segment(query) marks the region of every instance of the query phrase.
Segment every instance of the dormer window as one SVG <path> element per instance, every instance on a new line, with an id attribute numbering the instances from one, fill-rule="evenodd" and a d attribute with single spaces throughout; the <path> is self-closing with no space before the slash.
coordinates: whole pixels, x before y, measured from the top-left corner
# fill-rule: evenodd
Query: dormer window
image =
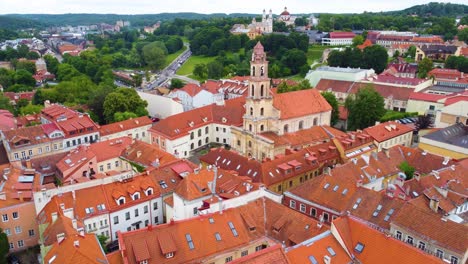
<path id="1" fill-rule="evenodd" d="M 122 197 L 118 199 L 117 202 L 118 205 L 122 205 L 125 204 L 125 199 L 126 198 Z"/>
<path id="2" fill-rule="evenodd" d="M 149 196 L 153 194 L 153 189 L 152 188 L 148 188 L 145 193 L 146 193 L 146 196 Z"/>
<path id="3" fill-rule="evenodd" d="M 140 199 L 140 194 L 141 193 L 137 192 L 133 194 L 132 197 L 133 200 L 137 200 Z"/>
<path id="4" fill-rule="evenodd" d="M 175 257 L 174 256 L 174 252 L 170 252 L 165 255 L 165 256 L 167 259 Z"/>
<path id="5" fill-rule="evenodd" d="M 142 260 L 144 261 L 140 261 L 139 264 L 148 264 L 148 260 Z"/>

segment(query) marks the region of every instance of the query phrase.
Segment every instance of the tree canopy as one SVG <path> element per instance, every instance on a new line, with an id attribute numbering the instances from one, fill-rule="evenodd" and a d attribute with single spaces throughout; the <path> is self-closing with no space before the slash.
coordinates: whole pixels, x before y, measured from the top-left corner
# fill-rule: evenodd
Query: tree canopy
<path id="1" fill-rule="evenodd" d="M 113 92 L 109 93 L 105 99 L 103 105 L 103 112 L 105 120 L 109 123 L 114 122 L 116 117 L 132 117 L 134 116 L 128 113 L 134 113 L 137 117 L 148 115 L 148 113 L 146 109 L 147 103 L 146 101 L 142 100 L 134 89 L 124 88 L 118 88 Z"/>
<path id="2" fill-rule="evenodd" d="M 384 98 L 374 89 L 372 85 L 367 85 L 359 90 L 354 96 L 348 96 L 345 105 L 349 112 L 348 121 L 348 129 L 350 130 L 363 129 L 375 125 L 375 122 L 379 120 L 386 112 L 384 102 Z"/>
<path id="3" fill-rule="evenodd" d="M 331 120 L 331 124 L 332 126 L 336 124 L 338 122 L 339 118 L 339 106 L 338 101 L 334 94 L 331 92 L 322 92 L 321 94 L 332 107 Z"/>

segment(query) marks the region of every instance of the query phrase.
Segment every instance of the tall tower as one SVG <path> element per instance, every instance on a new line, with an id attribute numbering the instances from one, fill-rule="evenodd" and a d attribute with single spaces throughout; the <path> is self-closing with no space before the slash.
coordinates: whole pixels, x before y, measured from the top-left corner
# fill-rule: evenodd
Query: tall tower
<path id="1" fill-rule="evenodd" d="M 246 113 L 244 117 L 244 130 L 254 135 L 268 131 L 271 125 L 269 124 L 268 120 L 272 113 L 273 109 L 272 103 L 273 101 L 270 89 L 270 80 L 268 77 L 268 63 L 266 54 L 264 48 L 260 42 L 258 42 L 253 50 L 251 61 L 251 67 L 250 68 L 251 72 L 249 80 L 249 93 L 246 99 Z"/>
<path id="2" fill-rule="evenodd" d="M 234 128 L 231 130 L 233 134 L 231 146 L 237 151 L 249 157 L 255 158 L 263 160 L 266 157 L 273 157 L 273 152 L 265 148 L 265 146 L 261 141 L 259 134 L 271 131 L 277 132 L 275 125 L 279 117 L 279 112 L 273 106 L 273 97 L 270 88 L 270 80 L 268 76 L 268 64 L 267 57 L 262 45 L 259 41 L 253 49 L 252 57 L 250 63 L 250 72 L 248 94 L 246 98 L 245 109 L 245 113 L 243 117 L 243 125 L 242 129 Z"/>
<path id="3" fill-rule="evenodd" d="M 262 23 L 265 23 L 266 21 L 266 11 L 267 10 L 263 9 L 262 19 Z"/>

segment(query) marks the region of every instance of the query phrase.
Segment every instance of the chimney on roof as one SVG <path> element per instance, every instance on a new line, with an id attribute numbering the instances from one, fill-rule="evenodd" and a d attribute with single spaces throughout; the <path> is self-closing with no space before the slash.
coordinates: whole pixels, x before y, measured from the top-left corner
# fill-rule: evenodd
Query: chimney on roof
<path id="1" fill-rule="evenodd" d="M 439 204 L 439 199 L 437 197 L 433 196 L 434 197 L 431 197 L 429 205 L 432 210 L 437 213 L 438 212 Z"/>
<path id="2" fill-rule="evenodd" d="M 56 235 L 57 239 L 57 242 L 60 244 L 65 238 L 65 233 L 60 233 Z"/>
<path id="3" fill-rule="evenodd" d="M 358 187 L 362 187 L 363 183 L 362 180 L 357 180 L 356 185 Z"/>
<path id="4" fill-rule="evenodd" d="M 418 172 L 414 172 L 413 177 L 416 181 L 420 181 L 420 173 Z"/>
<path id="5" fill-rule="evenodd" d="M 28 169 L 32 169 L 32 164 L 30 159 L 27 159 L 26 162 L 26 168 Z"/>
<path id="6" fill-rule="evenodd" d="M 18 193 L 19 200 L 22 202 L 24 201 L 23 192 L 21 191 L 16 192 Z"/>
<path id="7" fill-rule="evenodd" d="M 139 149 L 137 152 L 137 158 L 141 158 L 139 157 L 143 154 L 142 153 Z"/>
<path id="8" fill-rule="evenodd" d="M 74 243 L 74 244 L 75 247 L 79 247 L 80 243 L 79 245 L 79 240 L 75 240 Z"/>
<path id="9" fill-rule="evenodd" d="M 72 190 L 72 195 L 74 202 L 76 199 L 76 197 L 75 190 Z"/>
<path id="10" fill-rule="evenodd" d="M 387 157 L 390 158 L 389 149 L 384 147 L 383 149 L 382 147 L 382 150 Z"/>

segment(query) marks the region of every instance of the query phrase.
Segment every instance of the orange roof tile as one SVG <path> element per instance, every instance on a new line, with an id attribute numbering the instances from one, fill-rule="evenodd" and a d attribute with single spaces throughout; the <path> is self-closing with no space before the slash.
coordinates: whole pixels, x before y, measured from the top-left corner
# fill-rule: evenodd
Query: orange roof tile
<path id="1" fill-rule="evenodd" d="M 465 254 L 468 243 L 468 226 L 450 221 L 443 221 L 437 213 L 422 209 L 410 203 L 406 203 L 393 220 L 392 224 L 398 228 L 402 228 L 407 231 L 429 239 L 437 246 L 451 250 L 461 255 Z"/>
<path id="2" fill-rule="evenodd" d="M 245 111 L 243 107 L 245 103 L 245 97 L 240 97 L 234 99 L 226 100 L 224 105 L 213 104 L 188 111 L 171 116 L 160 121 L 153 126 L 150 131 L 161 134 L 169 138 L 176 138 L 187 135 L 191 131 L 203 126 L 213 123 L 237 126 L 241 126 L 243 122 L 242 118 Z"/>
<path id="3" fill-rule="evenodd" d="M 315 89 L 306 89 L 308 90 L 303 90 L 284 93 L 279 93 L 273 92 L 273 106 L 280 111 L 280 119 L 287 119 L 296 118 L 313 114 L 327 112 L 332 110 L 331 106 L 328 103 L 320 93 Z M 297 104 L 298 101 L 309 102 L 306 104 Z"/>
<path id="4" fill-rule="evenodd" d="M 287 257 L 291 263 L 310 263 L 310 256 L 313 256 L 315 260 L 320 261 L 326 256 L 331 257 L 331 263 L 351 263 L 352 259 L 348 256 L 346 251 L 342 248 L 340 244 L 334 237 L 329 230 L 317 236 L 302 243 L 288 249 L 287 254 L 286 252 Z M 333 257 L 330 251 L 334 253 Z"/>
<path id="5" fill-rule="evenodd" d="M 244 206 L 229 209 L 219 213 L 205 215 L 181 221 L 176 221 L 166 224 L 147 227 L 142 229 L 119 234 L 120 251 L 124 251 L 125 260 L 130 264 L 138 264 L 132 244 L 136 241 L 146 241 L 150 247 L 148 247 L 150 256 L 149 263 L 187 263 L 202 262 L 221 252 L 229 252 L 257 241 L 268 241 L 271 246 L 278 243 L 274 241 L 285 241 L 286 245 L 291 245 L 290 238 L 304 240 L 312 237 L 324 231 L 325 227 L 317 228 L 317 221 L 263 197 Z M 280 230 L 274 232 L 272 226 L 279 218 L 287 216 L 286 225 Z M 249 229 L 241 216 L 247 214 L 253 219 L 255 226 L 254 230 Z M 161 247 L 166 251 L 175 250 L 173 258 L 167 258 L 162 252 Z M 167 234 L 172 234 L 172 245 L 167 245 Z M 189 248 L 188 238 L 193 242 L 193 250 Z M 219 234 L 220 240 L 216 240 L 215 233 Z M 232 232 L 231 226 L 236 229 Z M 162 234 L 163 238 L 159 239 Z"/>
<path id="6" fill-rule="evenodd" d="M 165 151 L 156 146 L 136 139 L 133 143 L 129 144 L 126 148 L 122 150 L 122 157 L 133 162 L 140 164 L 144 166 L 149 166 L 158 167 L 167 165 L 172 163 L 178 160 L 177 158 Z"/>
<path id="7" fill-rule="evenodd" d="M 410 132 L 413 131 L 413 128 L 409 126 L 395 122 L 391 121 L 383 123 L 367 128 L 363 130 L 372 137 L 378 142 L 382 142 L 402 135 Z"/>
<path id="8" fill-rule="evenodd" d="M 60 243 L 55 242 L 47 253 L 44 258 L 45 263 L 59 263 L 64 264 L 87 263 L 92 263 L 101 264 L 106 261 L 106 257 L 95 234 L 85 234 L 84 236 L 74 235 L 65 237 L 65 239 Z"/>
<path id="9" fill-rule="evenodd" d="M 351 216 L 343 216 L 334 221 L 332 225 L 337 229 L 337 233 L 345 243 L 346 250 L 352 254 L 362 263 L 380 263 L 384 264 L 399 263 L 423 264 L 430 263 L 443 263 L 443 261 L 416 248 L 401 241 L 397 240 L 386 234 L 380 232 L 361 221 Z M 362 243 L 363 247 L 361 252 L 356 251 L 355 248 L 358 243 Z"/>
<path id="10" fill-rule="evenodd" d="M 263 264 L 267 263 L 284 264 L 297 263 L 295 262 L 290 262 L 286 256 L 280 244 L 275 245 L 240 258 L 233 261 L 232 264 Z"/>
<path id="11" fill-rule="evenodd" d="M 99 130 L 101 136 L 106 136 L 112 134 L 118 133 L 124 131 L 134 129 L 140 127 L 151 125 L 152 123 L 151 119 L 146 116 L 142 116 L 137 118 L 125 120 L 123 121 L 101 126 Z"/>

